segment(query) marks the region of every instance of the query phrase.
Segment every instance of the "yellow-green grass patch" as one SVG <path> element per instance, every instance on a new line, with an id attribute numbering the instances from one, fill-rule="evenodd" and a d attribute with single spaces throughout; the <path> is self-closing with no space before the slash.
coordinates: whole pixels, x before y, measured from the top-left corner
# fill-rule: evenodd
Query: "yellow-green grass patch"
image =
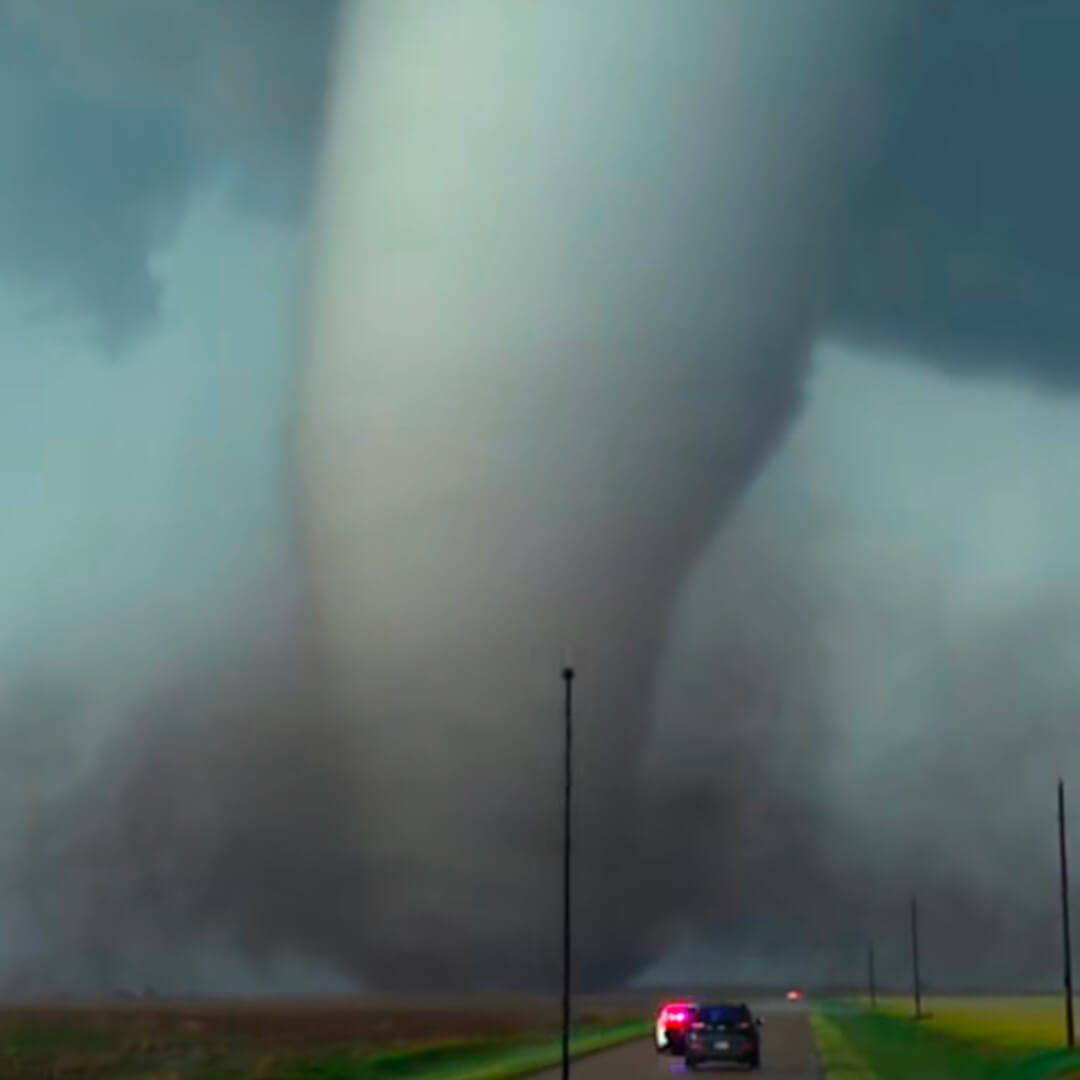
<path id="1" fill-rule="evenodd" d="M 1062 1048 L 1065 1044 L 1064 1002 L 1062 997 L 1043 996 L 959 997 L 943 996 L 926 998 L 923 1003 L 924 1017 L 922 1024 L 928 1029 L 959 1040 L 990 1046 L 1004 1051 L 1021 1053 Z M 878 1007 L 889 1015 L 910 1018 L 913 1014 L 912 999 L 888 998 L 880 1001 Z"/>

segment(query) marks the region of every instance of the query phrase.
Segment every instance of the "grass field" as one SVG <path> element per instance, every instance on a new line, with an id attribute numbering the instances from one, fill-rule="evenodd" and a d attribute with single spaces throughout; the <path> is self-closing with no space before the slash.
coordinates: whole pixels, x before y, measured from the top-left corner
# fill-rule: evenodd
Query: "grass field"
<path id="1" fill-rule="evenodd" d="M 398 1003 L 363 1001 L 256 1002 L 46 1006 L 29 1006 L 0 1010 L 0 1079 L 5 1080 L 420 1080 L 502 1080 L 557 1063 L 559 1052 L 557 1009 L 548 1002 L 521 1002 L 511 1007 L 480 1003 Z M 572 1046 L 576 1054 L 588 1053 L 648 1034 L 649 1027 L 640 1015 L 600 1003 L 579 1013 Z"/>
<path id="2" fill-rule="evenodd" d="M 1064 1006 L 1062 997 L 945 997 L 928 999 L 923 1006 L 927 1016 L 922 1023 L 929 1029 L 962 1040 L 1028 1054 L 1063 1047 L 1065 1038 Z M 889 1014 L 906 1018 L 911 1016 L 913 1009 L 910 999 L 886 999 L 879 1004 Z"/>
<path id="3" fill-rule="evenodd" d="M 941 997 L 924 1001 L 924 1018 L 916 1023 L 910 999 L 883 999 L 874 1013 L 868 1010 L 866 1001 L 824 1004 L 814 1011 L 813 1021 L 821 1059 L 827 1075 L 838 1080 L 899 1080 L 915 1076 L 932 1080 L 1040 1080 L 1051 1077 L 1080 1078 L 1080 1054 L 1066 1052 L 1062 1000 L 1036 997 L 958 998 Z"/>

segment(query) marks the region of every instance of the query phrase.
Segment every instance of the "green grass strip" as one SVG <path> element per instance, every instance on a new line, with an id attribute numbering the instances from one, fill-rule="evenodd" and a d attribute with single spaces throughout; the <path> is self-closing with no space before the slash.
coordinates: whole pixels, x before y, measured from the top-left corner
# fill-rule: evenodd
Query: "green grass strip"
<path id="1" fill-rule="evenodd" d="M 870 1064 L 848 1041 L 840 1027 L 820 1010 L 816 1009 L 811 1013 L 810 1020 L 817 1051 L 819 1065 L 828 1080 L 878 1080 Z"/>
<path id="2" fill-rule="evenodd" d="M 561 1061 L 561 1039 L 548 1037 L 538 1040 L 535 1035 L 502 1039 L 464 1039 L 418 1047 L 406 1047 L 361 1058 L 354 1055 L 338 1055 L 291 1068 L 281 1080 L 509 1080 L 556 1066 Z M 597 1026 L 571 1035 L 571 1054 L 578 1058 L 647 1037 L 652 1029 L 646 1020 L 607 1026 Z"/>
<path id="3" fill-rule="evenodd" d="M 1007 1063 L 945 1038 L 912 1020 L 858 1009 L 833 1007 L 824 1011 L 822 1017 L 834 1033 L 835 1045 L 842 1046 L 845 1057 L 830 1067 L 826 1059 L 826 1075 L 832 1080 L 844 1080 L 851 1074 L 846 1067 L 853 1062 L 863 1075 L 883 1080 L 1000 1080 L 1013 1074 L 1012 1067 L 1015 1063 Z"/>
<path id="4" fill-rule="evenodd" d="M 561 1040 L 552 1040 L 547 1043 L 521 1049 L 499 1060 L 442 1074 L 439 1080 L 508 1080 L 556 1066 L 561 1060 Z M 605 1030 L 583 1033 L 571 1038 L 571 1053 L 577 1059 L 647 1037 L 652 1029 L 648 1022 L 636 1022 Z"/>
<path id="5" fill-rule="evenodd" d="M 1022 1052 L 956 1038 L 927 1025 L 891 1012 L 872 1012 L 853 1004 L 831 1003 L 816 1008 L 811 1018 L 821 1064 L 828 1080 L 1006 1080 L 1047 1080 L 1074 1075 L 1080 1078 L 1080 1053 L 1063 1051 Z"/>

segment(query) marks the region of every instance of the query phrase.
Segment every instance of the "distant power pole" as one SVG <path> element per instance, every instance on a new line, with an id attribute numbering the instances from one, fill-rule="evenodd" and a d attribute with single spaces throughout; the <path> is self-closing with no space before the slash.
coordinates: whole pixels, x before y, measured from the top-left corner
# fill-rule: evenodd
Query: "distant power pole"
<path id="1" fill-rule="evenodd" d="M 873 941 L 869 941 L 867 951 L 867 967 L 869 998 L 871 1011 L 876 1010 L 876 985 L 875 962 L 874 946 Z"/>
<path id="2" fill-rule="evenodd" d="M 918 917 L 917 898 L 913 895 L 910 901 L 910 920 L 914 1000 L 916 1019 L 922 1019 L 922 995 L 919 954 Z"/>
<path id="3" fill-rule="evenodd" d="M 571 985 L 571 826 L 573 683 L 576 671 L 567 665 L 562 672 L 564 687 L 564 825 L 563 848 L 563 961 L 562 984 L 562 1080 L 568 1080 L 570 1067 Z"/>
<path id="4" fill-rule="evenodd" d="M 1067 1047 L 1073 1048 L 1075 1044 L 1070 918 L 1069 885 L 1067 853 L 1064 784 L 1059 778 L 1057 795 L 1058 807 L 1058 827 L 1062 928 L 1063 964 Z"/>

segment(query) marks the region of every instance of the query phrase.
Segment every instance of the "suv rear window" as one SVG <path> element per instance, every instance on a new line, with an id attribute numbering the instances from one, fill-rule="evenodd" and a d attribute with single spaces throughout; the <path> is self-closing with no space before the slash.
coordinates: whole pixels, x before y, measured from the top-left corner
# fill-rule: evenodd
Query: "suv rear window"
<path id="1" fill-rule="evenodd" d="M 703 1006 L 696 1010 L 697 1019 L 707 1024 L 735 1023 L 749 1019 L 749 1010 L 744 1006 L 719 1005 L 717 1006 Z"/>

